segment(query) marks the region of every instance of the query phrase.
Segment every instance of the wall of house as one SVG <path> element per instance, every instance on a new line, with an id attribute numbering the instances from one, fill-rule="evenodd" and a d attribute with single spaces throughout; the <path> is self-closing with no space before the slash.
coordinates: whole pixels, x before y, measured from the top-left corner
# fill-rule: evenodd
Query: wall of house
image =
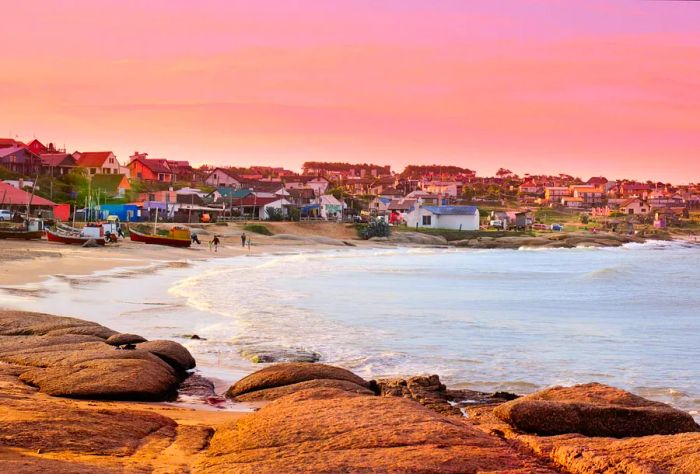
<path id="1" fill-rule="evenodd" d="M 459 230 L 461 224 L 461 230 L 479 230 L 479 217 L 478 213 L 475 215 L 442 215 L 438 216 L 436 228 L 445 229 L 452 229 Z"/>

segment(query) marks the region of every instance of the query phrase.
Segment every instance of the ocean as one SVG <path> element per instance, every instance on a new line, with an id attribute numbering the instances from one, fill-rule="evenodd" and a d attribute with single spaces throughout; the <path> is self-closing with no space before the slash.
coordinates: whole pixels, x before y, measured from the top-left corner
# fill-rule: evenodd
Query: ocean
<path id="1" fill-rule="evenodd" d="M 685 409 L 698 418 L 700 407 L 700 247 L 676 242 L 651 242 L 618 248 L 584 249 L 459 250 L 455 249 L 348 249 L 232 258 L 176 264 L 160 264 L 143 269 L 123 269 L 82 277 L 54 277 L 25 291 L 4 294 L 2 306 L 82 317 L 121 331 L 138 333 L 148 338 L 172 338 L 186 345 L 197 359 L 200 371 L 226 385 L 261 366 L 240 357 L 241 351 L 311 352 L 319 354 L 322 362 L 346 367 L 366 378 L 437 373 L 448 386 L 488 391 L 505 390 L 524 394 L 547 386 L 598 381 Z M 200 341 L 186 338 L 196 333 Z"/>

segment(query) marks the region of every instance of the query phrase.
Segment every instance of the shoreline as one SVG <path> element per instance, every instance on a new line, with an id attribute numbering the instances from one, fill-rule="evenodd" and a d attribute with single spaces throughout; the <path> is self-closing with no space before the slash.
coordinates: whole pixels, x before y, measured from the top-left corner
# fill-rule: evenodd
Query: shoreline
<path id="1" fill-rule="evenodd" d="M 164 270 L 175 269 L 202 262 L 245 256 L 249 253 L 233 247 L 230 242 L 237 237 L 233 235 L 217 253 L 210 252 L 204 248 L 187 250 L 145 245 L 137 243 L 109 249 L 84 249 L 65 246 L 65 254 L 61 259 L 75 259 L 79 264 L 74 267 L 75 273 L 64 275 L 42 274 L 31 282 L 8 285 L 0 277 L 0 290 L 11 294 L 32 296 L 32 291 L 39 291 L 42 282 L 46 283 L 53 279 L 72 281 L 83 279 L 85 283 L 76 282 L 77 285 L 89 285 L 90 276 L 101 282 L 103 277 L 138 278 L 145 274 L 154 274 Z M 252 249 L 251 255 L 258 256 L 293 255 L 323 251 L 337 251 L 352 250 L 352 247 L 317 243 L 313 241 L 294 239 L 282 239 L 284 244 L 279 244 L 278 239 L 270 238 L 265 239 L 257 237 L 258 245 Z M 447 248 L 457 251 L 470 250 L 457 247 L 447 247 L 415 244 L 411 245 L 368 241 L 356 247 L 357 250 L 387 250 L 399 248 Z M 228 356 L 235 356 L 240 362 L 235 369 L 236 377 L 242 377 L 256 369 L 257 364 L 252 364 L 249 358 L 236 353 Z M 222 378 L 216 375 L 217 369 L 213 365 L 208 376 L 219 380 L 222 386 L 237 379 Z M 40 258 L 31 260 L 18 260 L 10 263 L 17 265 L 28 262 L 34 265 L 45 266 L 46 260 Z M 131 257 L 128 261 L 123 257 L 126 251 L 133 251 L 140 255 L 148 254 L 151 259 Z M 172 337 L 178 335 L 171 333 L 161 337 Z M 66 317 L 76 314 L 65 312 Z M 457 386 L 464 384 L 457 381 Z M 25 268 L 26 274 L 31 271 Z M 126 261 L 128 265 L 120 265 Z M 84 313 L 78 317 L 86 317 Z M 50 244 L 53 248 L 57 244 Z"/>
<path id="2" fill-rule="evenodd" d="M 148 340 L 87 321 L 31 312 L 0 311 L 0 465 L 15 472 L 69 472 L 73 473 L 132 472 L 246 472 L 263 474 L 283 472 L 501 472 L 550 474 L 597 471 L 600 466 L 626 466 L 625 472 L 695 472 L 700 463 L 700 426 L 686 414 L 667 405 L 650 401 L 611 386 L 594 383 L 550 388 L 522 398 L 506 393 L 491 394 L 445 388 L 437 375 L 368 380 L 342 368 L 316 363 L 274 363 L 231 385 L 224 396 L 235 402 L 255 403 L 257 410 L 249 413 L 170 404 L 167 400 L 172 389 L 189 391 L 196 397 L 206 398 L 212 384 L 202 379 L 189 384 L 196 363 L 184 347 L 170 340 Z M 129 340 L 136 344 L 132 350 L 115 350 L 118 343 Z"/>

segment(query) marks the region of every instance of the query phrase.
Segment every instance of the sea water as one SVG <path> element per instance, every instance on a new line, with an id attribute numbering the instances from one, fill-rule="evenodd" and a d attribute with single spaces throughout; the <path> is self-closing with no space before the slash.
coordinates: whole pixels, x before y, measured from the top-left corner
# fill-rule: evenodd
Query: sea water
<path id="1" fill-rule="evenodd" d="M 601 249 L 460 250 L 452 249 L 353 249 L 219 259 L 181 266 L 164 265 L 148 273 L 134 268 L 79 278 L 55 277 L 24 294 L 19 290 L 3 295 L 3 306 L 77 316 L 151 338 L 171 338 L 186 344 L 198 361 L 201 372 L 229 383 L 260 366 L 240 358 L 241 349 L 318 352 L 322 362 L 343 366 L 366 378 L 437 373 L 448 386 L 490 391 L 503 390 L 526 393 L 551 385 L 598 381 L 627 389 L 643 396 L 673 404 L 697 415 L 700 408 L 700 246 L 675 242 L 652 242 Z M 185 338 L 191 333 L 201 337 L 200 341 Z"/>

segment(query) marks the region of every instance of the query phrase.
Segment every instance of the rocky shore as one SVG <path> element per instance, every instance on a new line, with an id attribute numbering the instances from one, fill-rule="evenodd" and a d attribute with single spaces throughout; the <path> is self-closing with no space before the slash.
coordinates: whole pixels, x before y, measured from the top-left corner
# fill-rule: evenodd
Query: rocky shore
<path id="1" fill-rule="evenodd" d="M 604 385 L 594 383 L 569 387 L 556 387 L 523 397 L 505 393 L 490 394 L 446 388 L 436 375 L 367 381 L 344 369 L 317 363 L 285 363 L 270 365 L 236 382 L 223 395 L 232 402 L 255 402 L 262 408 L 247 414 L 220 409 L 199 409 L 161 402 L 176 399 L 179 390 L 204 399 L 216 398 L 211 382 L 191 373 L 196 363 L 185 347 L 171 341 L 146 341 L 137 335 L 121 334 L 92 322 L 34 313 L 0 311 L 0 465 L 5 472 L 101 473 L 106 472 L 179 472 L 292 473 L 296 472 L 547 473 L 700 473 L 700 428 L 686 412 Z"/>

